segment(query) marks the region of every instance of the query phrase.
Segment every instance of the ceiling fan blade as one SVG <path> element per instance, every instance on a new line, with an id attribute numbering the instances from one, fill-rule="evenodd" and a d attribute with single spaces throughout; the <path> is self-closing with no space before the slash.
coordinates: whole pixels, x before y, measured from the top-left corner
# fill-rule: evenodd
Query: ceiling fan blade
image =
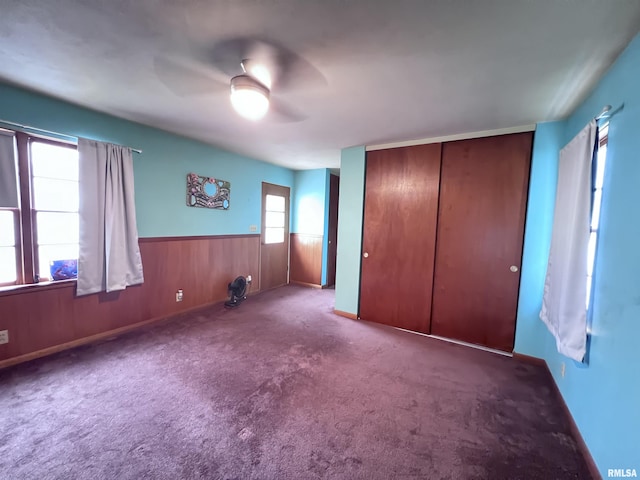
<path id="1" fill-rule="evenodd" d="M 279 123 L 297 123 L 306 120 L 308 116 L 279 99 L 271 97 L 270 102 L 269 110 L 267 114 L 267 119 Z"/>
<path id="2" fill-rule="evenodd" d="M 154 70 L 158 79 L 172 92 L 177 95 L 183 97 L 195 95 L 201 95 L 214 93 L 223 88 L 229 89 L 229 84 L 215 78 L 215 76 L 202 71 L 186 62 L 167 57 L 156 57 L 154 60 Z"/>
<path id="3" fill-rule="evenodd" d="M 304 88 L 322 87 L 327 85 L 326 79 L 322 73 L 301 56 L 283 46 L 271 41 L 255 37 L 234 37 L 218 42 L 212 49 L 209 57 L 212 64 L 228 75 L 233 76 L 238 74 L 239 65 L 242 60 L 248 59 L 255 63 L 263 63 L 270 71 L 272 79 L 272 88 L 280 91 Z"/>

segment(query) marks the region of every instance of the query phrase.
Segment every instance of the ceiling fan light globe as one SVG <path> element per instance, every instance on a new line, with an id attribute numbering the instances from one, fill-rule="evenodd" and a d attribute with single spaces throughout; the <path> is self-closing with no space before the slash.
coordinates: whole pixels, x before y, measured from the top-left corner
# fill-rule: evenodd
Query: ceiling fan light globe
<path id="1" fill-rule="evenodd" d="M 254 121 L 262 119 L 269 109 L 269 91 L 257 82 L 249 77 L 244 75 L 235 77 L 231 80 L 231 102 L 233 107 L 239 115 L 247 119 Z"/>

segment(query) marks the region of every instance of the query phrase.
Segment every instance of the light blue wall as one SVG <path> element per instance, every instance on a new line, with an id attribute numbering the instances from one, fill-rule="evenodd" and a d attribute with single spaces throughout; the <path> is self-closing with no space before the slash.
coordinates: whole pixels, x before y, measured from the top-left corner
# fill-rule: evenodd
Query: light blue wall
<path id="1" fill-rule="evenodd" d="M 638 354 L 640 335 L 640 256 L 638 245 L 640 234 L 640 217 L 637 212 L 640 204 L 640 134 L 640 36 L 636 36 L 589 97 L 567 120 L 561 147 L 571 140 L 605 104 L 612 104 L 614 109 L 624 103 L 624 108 L 611 118 L 601 217 L 599 242 L 595 269 L 592 324 L 588 366 L 579 365 L 555 353 L 555 341 L 540 322 L 535 329 L 529 325 L 529 313 L 521 310 L 518 322 L 518 340 L 515 351 L 540 356 L 546 360 L 565 400 L 601 473 L 605 478 L 609 468 L 634 468 L 640 472 L 640 362 Z M 565 377 L 560 374 L 563 362 L 566 366 Z M 546 260 L 540 250 L 538 261 Z M 525 331 L 538 329 L 533 333 L 525 336 Z M 540 242 L 548 243 L 548 233 Z M 553 215 L 550 208 L 546 214 Z"/>
<path id="2" fill-rule="evenodd" d="M 315 235 L 323 235 L 322 268 L 322 274 L 321 279 L 322 285 L 326 285 L 327 267 L 326 263 L 328 240 L 328 227 L 329 177 L 330 173 L 328 169 L 316 169 L 312 170 L 295 171 L 294 176 L 295 193 L 292 200 L 292 233 Z"/>
<path id="3" fill-rule="evenodd" d="M 250 225 L 255 225 L 260 232 L 261 216 L 261 181 L 293 187 L 293 171 L 228 152 L 200 142 L 120 119 L 0 83 L 0 118 L 44 129 L 116 143 L 142 149 L 143 154 L 134 154 L 137 223 L 140 237 L 236 234 L 250 233 Z M 231 207 L 226 211 L 186 207 L 186 176 L 189 172 L 220 178 L 231 182 Z"/>
<path id="4" fill-rule="evenodd" d="M 293 196 L 291 204 L 292 222 L 292 233 L 296 233 L 314 235 L 324 235 L 324 225 L 327 169 L 316 169 L 310 170 L 295 171 L 294 176 L 295 193 Z"/>
<path id="5" fill-rule="evenodd" d="M 559 150 L 563 145 L 565 122 L 551 122 L 538 124 L 535 132 L 531 168 L 527 213 L 517 317 L 517 324 L 514 350 L 523 354 L 543 358 L 545 351 L 544 344 L 547 333 L 546 326 L 540 321 L 539 317 L 549 251 L 556 191 Z"/>
<path id="6" fill-rule="evenodd" d="M 338 227 L 335 309 L 356 315 L 358 311 L 360 275 L 362 231 L 364 196 L 365 164 L 365 150 L 363 146 L 342 149 L 340 172 L 340 187 Z"/>

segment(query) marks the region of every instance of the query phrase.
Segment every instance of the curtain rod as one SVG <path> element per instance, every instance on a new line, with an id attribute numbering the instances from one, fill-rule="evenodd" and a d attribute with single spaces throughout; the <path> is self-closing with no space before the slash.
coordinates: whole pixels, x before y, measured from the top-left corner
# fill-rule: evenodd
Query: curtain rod
<path id="1" fill-rule="evenodd" d="M 610 105 L 605 105 L 602 109 L 599 114 L 593 118 L 597 121 L 601 120 L 605 118 L 609 118 L 617 113 L 624 108 L 624 103 L 614 110 L 611 109 L 614 108 Z"/>
<path id="2" fill-rule="evenodd" d="M 25 125 L 14 122 L 9 121 L 0 119 L 0 123 L 24 130 L 30 130 L 42 133 L 65 137 L 73 139 L 78 140 L 77 136 L 65 134 L 63 133 Z M 134 152 L 141 154 L 143 150 L 134 148 L 128 147 Z"/>

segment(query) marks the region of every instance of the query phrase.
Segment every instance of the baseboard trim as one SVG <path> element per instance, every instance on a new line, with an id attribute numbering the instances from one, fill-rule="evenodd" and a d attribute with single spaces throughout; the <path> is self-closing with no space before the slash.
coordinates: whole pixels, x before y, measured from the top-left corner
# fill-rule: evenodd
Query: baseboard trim
<path id="1" fill-rule="evenodd" d="M 559 401 L 565 416 L 569 423 L 569 428 L 572 435 L 577 444 L 578 449 L 584 458 L 592 478 L 596 480 L 602 480 L 602 477 L 594 460 L 571 413 L 546 361 L 540 358 L 522 354 L 514 353 L 513 358 L 519 361 L 535 365 L 542 366 L 551 380 L 553 390 L 556 397 Z"/>
<path id="2" fill-rule="evenodd" d="M 511 353 L 495 349 L 481 345 L 474 344 L 458 340 L 425 333 L 397 327 L 390 326 L 391 328 L 412 334 L 421 336 L 445 342 L 479 350 L 498 355 L 510 357 L 513 355 Z"/>
<path id="3" fill-rule="evenodd" d="M 537 357 L 527 355 L 514 352 L 512 356 L 515 360 L 523 361 L 521 362 L 525 363 L 542 366 L 548 370 L 547 364 L 545 360 Z"/>
<path id="4" fill-rule="evenodd" d="M 357 315 L 352 313 L 347 312 L 335 309 L 333 311 L 334 315 L 335 314 L 349 319 L 356 320 L 358 319 Z"/>
<path id="5" fill-rule="evenodd" d="M 75 340 L 50 347 L 3 360 L 0 360 L 0 370 L 22 363 L 44 357 L 77 347 L 89 344 L 136 330 L 149 325 L 171 319 L 173 317 L 223 303 L 218 301 L 200 305 L 176 312 L 169 315 L 160 316 L 140 322 Z"/>
<path id="6" fill-rule="evenodd" d="M 323 288 L 322 285 L 312 283 L 290 280 L 290 283 L 307 287 L 319 289 Z"/>
<path id="7" fill-rule="evenodd" d="M 419 332 L 415 332 L 410 330 L 406 330 L 398 327 L 393 327 L 401 330 L 421 335 L 438 340 L 471 348 L 499 355 L 508 357 L 512 357 L 512 353 L 488 347 L 482 345 L 474 344 L 458 340 L 431 334 L 426 334 Z"/>
<path id="8" fill-rule="evenodd" d="M 593 478 L 597 480 L 602 480 L 602 477 L 592 456 L 572 415 L 550 370 L 547 363 L 545 362 L 546 371 L 552 382 L 555 393 L 560 402 L 565 414 L 569 421 L 570 430 L 587 464 L 587 466 Z"/>

